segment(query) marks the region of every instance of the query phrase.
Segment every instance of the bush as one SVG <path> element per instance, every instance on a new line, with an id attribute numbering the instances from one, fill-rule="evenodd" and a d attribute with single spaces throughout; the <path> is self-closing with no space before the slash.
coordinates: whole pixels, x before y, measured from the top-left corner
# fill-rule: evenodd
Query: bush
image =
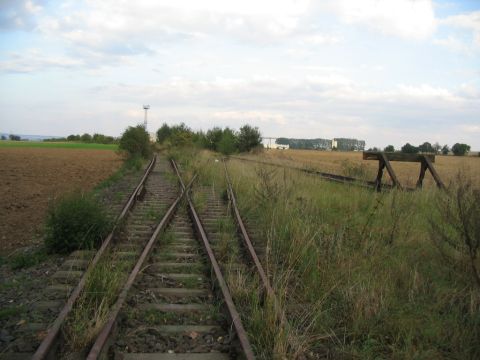
<path id="1" fill-rule="evenodd" d="M 67 195 L 51 205 L 47 212 L 45 244 L 49 252 L 65 254 L 78 249 L 93 249 L 100 243 L 110 230 L 111 224 L 103 207 L 93 196 L 79 192 L 75 192 Z"/>
<path id="2" fill-rule="evenodd" d="M 135 127 L 128 127 L 122 135 L 119 144 L 119 149 L 126 151 L 130 157 L 140 156 L 144 158 L 148 158 L 151 154 L 152 151 L 149 138 L 149 135 L 143 126 L 144 125 L 139 125 Z"/>

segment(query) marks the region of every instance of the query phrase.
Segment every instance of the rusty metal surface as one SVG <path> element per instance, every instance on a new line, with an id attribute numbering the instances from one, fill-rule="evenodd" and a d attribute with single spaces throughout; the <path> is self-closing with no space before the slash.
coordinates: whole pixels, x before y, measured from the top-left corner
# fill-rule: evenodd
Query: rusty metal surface
<path id="1" fill-rule="evenodd" d="M 239 314 L 236 308 L 229 290 L 214 254 L 207 236 L 202 225 L 189 194 L 187 190 L 186 195 L 194 225 L 203 243 L 220 289 L 238 338 L 245 358 L 249 360 L 255 359 L 254 353 L 246 332 L 241 321 Z M 172 160 L 172 165 L 177 175 L 182 188 L 186 189 L 177 166 L 174 160 Z"/>
<path id="2" fill-rule="evenodd" d="M 318 176 L 326 180 L 339 183 L 346 184 L 350 184 L 361 187 L 366 188 L 372 189 L 377 189 L 377 181 L 366 181 L 359 179 L 345 176 L 322 172 L 317 170 L 307 169 L 291 166 L 284 165 L 257 160 L 243 158 L 235 156 L 231 156 L 229 157 L 241 161 L 252 162 L 272 166 L 294 170 Z M 388 184 L 382 184 L 382 189 L 386 189 L 390 190 L 396 188 L 396 186 Z M 403 190 L 410 191 L 415 191 L 415 188 L 404 187 Z"/>
<path id="3" fill-rule="evenodd" d="M 264 289 L 269 296 L 274 296 L 274 292 L 269 280 L 257 255 L 247 231 L 240 214 L 237 204 L 235 194 L 234 194 L 225 160 L 223 160 L 224 167 L 228 193 L 232 206 L 232 210 L 234 217 L 236 221 L 242 237 L 244 244 L 247 249 L 253 263 L 261 279 Z"/>
<path id="4" fill-rule="evenodd" d="M 88 266 L 79 282 L 69 297 L 66 303 L 48 331 L 47 335 L 42 342 L 32 357 L 33 360 L 45 359 L 49 354 L 60 332 L 61 327 L 72 308 L 75 302 L 79 296 L 85 285 L 88 273 L 94 268 L 107 248 L 110 244 L 114 234 L 120 221 L 124 219 L 127 213 L 135 203 L 138 193 L 142 188 L 156 161 L 156 156 L 154 156 L 147 167 L 143 176 L 139 183 L 132 193 L 129 199 L 125 205 L 121 213 L 116 217 L 114 227 L 108 236 L 106 237 L 101 246 Z"/>
<path id="5" fill-rule="evenodd" d="M 134 268 L 130 274 L 119 296 L 110 313 L 108 320 L 97 337 L 87 357 L 88 360 L 98 359 L 101 354 L 110 335 L 119 313 L 127 297 L 129 291 L 149 254 L 154 246 L 160 232 L 165 229 L 173 216 L 177 207 L 184 195 L 195 179 L 195 176 L 186 187 L 182 187 L 181 193 L 169 208 L 166 213 L 157 226 L 149 241 L 144 248 Z"/>
<path id="6" fill-rule="evenodd" d="M 433 163 L 435 162 L 435 154 L 415 154 L 396 152 L 382 152 L 364 151 L 362 156 L 364 160 L 381 160 L 385 157 L 390 161 L 413 162 L 423 162 L 426 157 Z"/>

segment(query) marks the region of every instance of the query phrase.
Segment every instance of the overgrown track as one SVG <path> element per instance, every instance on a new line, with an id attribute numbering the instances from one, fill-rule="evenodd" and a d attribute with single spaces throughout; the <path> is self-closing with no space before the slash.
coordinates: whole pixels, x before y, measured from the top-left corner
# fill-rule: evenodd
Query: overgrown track
<path id="1" fill-rule="evenodd" d="M 123 261 L 129 258 L 135 257 L 144 245 L 153 231 L 152 227 L 168 205 L 173 201 L 176 187 L 169 182 L 165 173 L 172 173 L 166 160 L 157 161 L 155 156 L 150 163 L 142 179 L 131 195 L 117 219 L 115 228 L 107 237 L 98 251 L 93 256 L 93 252 L 84 252 L 85 262 L 89 264 L 87 270 L 81 275 L 81 279 L 71 293 L 65 305 L 56 319 L 50 327 L 48 333 L 34 355 L 32 359 L 43 359 L 49 356 L 55 358 L 63 356 L 65 351 L 71 351 L 64 346 L 58 347 L 59 343 L 65 345 L 65 342 L 59 341 L 59 335 L 72 308 L 84 289 L 88 274 L 106 257 L 113 261 Z M 70 271 L 65 274 L 66 281 L 71 283 L 72 276 L 76 275 L 76 271 Z M 31 358 L 33 354 L 16 354 L 17 358 Z M 143 196 L 142 200 L 138 205 L 138 201 Z M 12 358 L 8 356 L 4 358 Z"/>
<path id="2" fill-rule="evenodd" d="M 325 180 L 340 183 L 346 184 L 350 184 L 361 187 L 375 189 L 376 187 L 376 181 L 367 181 L 355 178 L 334 174 L 322 172 L 317 170 L 301 168 L 297 167 L 284 165 L 258 160 L 248 159 L 236 156 L 229 156 L 232 158 L 237 160 L 250 162 L 276 167 L 290 169 L 318 176 Z M 392 185 L 383 183 L 381 186 L 382 189 L 386 189 L 390 190 L 396 188 Z M 415 191 L 415 188 L 409 188 L 405 187 L 404 190 L 409 191 Z"/>
<path id="3" fill-rule="evenodd" d="M 112 358 L 133 359 L 151 359 L 218 360 L 234 358 L 254 359 L 253 352 L 221 271 L 188 193 L 192 180 L 186 187 L 179 175 L 179 180 L 183 191 L 159 224 L 144 250 L 112 310 L 110 320 L 102 330 L 87 358 L 96 359 L 105 355 Z M 187 210 L 184 203 L 178 209 L 182 195 L 186 195 Z M 174 168 L 178 171 L 174 162 Z"/>

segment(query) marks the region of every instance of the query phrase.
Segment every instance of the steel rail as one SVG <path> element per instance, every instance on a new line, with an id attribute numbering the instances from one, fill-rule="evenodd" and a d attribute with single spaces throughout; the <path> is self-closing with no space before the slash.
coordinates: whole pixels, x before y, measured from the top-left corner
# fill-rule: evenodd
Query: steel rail
<path id="1" fill-rule="evenodd" d="M 224 159 L 222 159 L 224 167 L 227 186 L 228 195 L 232 205 L 232 212 L 234 217 L 236 221 L 242 237 L 244 244 L 247 249 L 252 261 L 255 266 L 258 273 L 261 279 L 264 289 L 268 295 L 274 297 L 274 292 L 269 280 L 257 255 L 247 231 L 242 219 L 238 208 L 236 198 L 232 186 L 229 174 L 227 168 L 226 163 Z"/>
<path id="2" fill-rule="evenodd" d="M 88 266 L 74 290 L 73 290 L 66 303 L 52 325 L 48 330 L 47 334 L 34 354 L 31 360 L 38 360 L 45 359 L 49 354 L 52 349 L 53 345 L 59 336 L 60 330 L 67 316 L 73 307 L 74 303 L 78 298 L 85 285 L 88 275 L 98 262 L 109 245 L 119 224 L 125 217 L 127 213 L 135 203 L 139 192 L 142 188 L 153 167 L 156 162 L 156 154 L 152 159 L 147 167 L 143 176 L 139 183 L 134 190 L 126 203 L 121 213 L 116 217 L 113 229 L 105 239 Z"/>
<path id="3" fill-rule="evenodd" d="M 149 254 L 154 246 L 160 232 L 165 229 L 173 216 L 178 205 L 193 182 L 196 176 L 194 176 L 186 188 L 183 186 L 180 194 L 174 202 L 169 208 L 166 213 L 157 226 L 149 241 L 144 248 L 135 266 L 131 272 L 109 315 L 109 319 L 97 337 L 87 357 L 88 360 L 94 360 L 99 358 L 105 346 L 117 319 L 119 313 L 127 297 L 129 291 Z"/>
<path id="4" fill-rule="evenodd" d="M 199 217 L 196 211 L 188 191 L 186 195 L 194 225 L 201 238 L 214 272 L 224 300 L 241 346 L 244 355 L 247 360 L 251 360 L 255 359 L 254 353 L 246 332 L 244 328 L 239 314 L 234 303 L 227 285 L 214 254 L 207 236 L 202 225 Z M 174 160 L 172 158 L 172 165 L 177 175 L 182 188 L 186 189 L 184 184 L 177 166 Z"/>
<path id="5" fill-rule="evenodd" d="M 240 214 L 230 178 L 226 164 L 225 159 L 222 159 L 223 161 L 228 190 L 229 198 L 232 204 L 232 210 L 243 239 L 246 246 L 259 275 L 262 280 L 263 286 L 268 298 L 272 301 L 278 318 L 279 324 L 283 325 L 289 332 L 291 330 L 291 326 L 284 311 L 282 311 L 280 303 L 274 291 L 259 259 L 253 246 Z M 290 348 L 294 348 L 294 345 L 289 337 L 287 341 Z"/>
<path id="6" fill-rule="evenodd" d="M 373 181 L 365 181 L 360 179 L 334 174 L 322 172 L 321 171 L 302 168 L 297 167 L 278 164 L 265 161 L 249 159 L 236 156 L 229 156 L 231 158 L 243 161 L 258 163 L 266 165 L 284 168 L 295 170 L 311 174 L 317 175 L 323 179 L 339 183 L 346 183 L 355 185 L 360 187 L 369 188 L 375 188 L 377 182 Z M 395 187 L 388 184 L 382 184 L 382 188 L 391 189 Z M 412 191 L 416 189 L 408 188 L 404 188 L 404 190 Z"/>

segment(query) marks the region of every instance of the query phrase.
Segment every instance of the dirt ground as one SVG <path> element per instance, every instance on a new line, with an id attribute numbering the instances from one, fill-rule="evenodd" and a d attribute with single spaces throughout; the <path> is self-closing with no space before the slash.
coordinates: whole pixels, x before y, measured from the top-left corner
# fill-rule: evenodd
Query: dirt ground
<path id="1" fill-rule="evenodd" d="M 325 172 L 356 177 L 355 174 L 349 173 L 348 168 L 361 165 L 365 171 L 366 178 L 370 180 L 374 180 L 378 169 L 378 161 L 362 160 L 362 152 L 333 152 L 309 150 L 283 150 L 271 149 L 257 155 L 249 155 L 244 157 L 265 161 L 300 167 L 310 167 Z M 442 180 L 446 185 L 455 179 L 456 174 L 461 171 L 467 176 L 471 178 L 474 183 L 480 183 L 480 156 L 466 156 L 462 157 L 450 156 L 437 156 L 434 165 Z M 391 162 L 393 168 L 402 185 L 414 187 L 419 175 L 420 167 L 420 163 Z M 424 182 L 425 186 L 430 186 L 434 184 L 432 176 L 427 172 Z M 386 171 L 384 173 L 384 181 L 390 179 Z"/>
<path id="2" fill-rule="evenodd" d="M 22 247 L 36 244 L 42 241 L 41 235 L 45 214 L 50 201 L 56 196 L 75 189 L 89 190 L 103 180 L 107 178 L 121 166 L 122 162 L 121 157 L 113 151 L 103 150 L 88 150 L 33 148 L 0 148 L 0 254 L 9 254 L 12 250 Z"/>

